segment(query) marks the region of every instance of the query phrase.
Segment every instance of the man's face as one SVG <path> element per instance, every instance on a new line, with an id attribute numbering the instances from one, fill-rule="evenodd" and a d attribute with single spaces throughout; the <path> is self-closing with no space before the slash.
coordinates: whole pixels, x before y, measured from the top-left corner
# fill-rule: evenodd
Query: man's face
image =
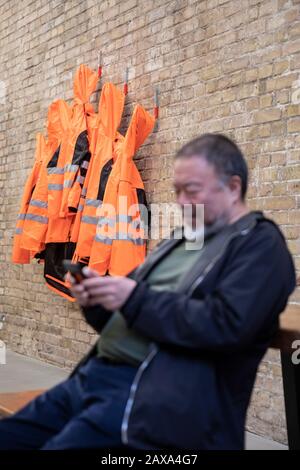
<path id="1" fill-rule="evenodd" d="M 219 220 L 228 221 L 235 199 L 236 201 L 237 192 L 222 182 L 219 176 L 216 172 L 214 166 L 207 162 L 206 159 L 198 156 L 193 156 L 186 158 L 177 158 L 174 167 L 174 186 L 176 194 L 176 201 L 183 209 L 185 204 L 192 204 L 192 224 L 195 225 L 195 205 L 200 204 L 204 205 L 204 224 L 209 225 Z M 190 221 L 186 219 L 187 225 L 191 225 Z"/>

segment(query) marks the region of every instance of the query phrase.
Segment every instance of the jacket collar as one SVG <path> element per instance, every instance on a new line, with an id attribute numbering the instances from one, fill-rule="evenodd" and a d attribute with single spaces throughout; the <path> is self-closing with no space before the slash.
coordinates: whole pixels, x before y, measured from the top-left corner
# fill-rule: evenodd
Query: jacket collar
<path id="1" fill-rule="evenodd" d="M 208 239 L 205 239 L 205 243 L 203 249 L 190 270 L 182 279 L 178 285 L 176 291 L 179 292 L 186 292 L 191 293 L 197 279 L 198 281 L 198 285 L 224 254 L 231 240 L 236 237 L 246 235 L 255 227 L 259 220 L 264 218 L 262 213 L 257 211 L 258 212 L 251 212 L 240 218 L 235 223 L 224 226 L 224 227 Z"/>
<path id="2" fill-rule="evenodd" d="M 211 240 L 201 253 L 187 276 L 184 277 L 184 283 L 179 285 L 178 289 L 183 290 L 189 285 L 191 285 L 192 279 L 200 273 L 212 260 L 220 250 L 224 250 L 224 246 L 228 244 L 233 235 L 243 234 L 255 226 L 258 221 L 264 218 L 263 213 L 259 211 L 253 211 L 238 219 L 235 223 L 225 226 L 220 230 L 216 231 L 213 227 L 205 230 L 205 242 Z M 172 239 L 163 240 L 152 252 L 147 258 L 144 263 L 139 266 L 134 272 L 130 273 L 129 277 L 133 277 L 135 280 L 140 281 L 146 278 L 150 271 L 182 241 L 182 227 L 176 227 L 171 234 Z M 208 247 L 210 248 L 208 252 Z"/>

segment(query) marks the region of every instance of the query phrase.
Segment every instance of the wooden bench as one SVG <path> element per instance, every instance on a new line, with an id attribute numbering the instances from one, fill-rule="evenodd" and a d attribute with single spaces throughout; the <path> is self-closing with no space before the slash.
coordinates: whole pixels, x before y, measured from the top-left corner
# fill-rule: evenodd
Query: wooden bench
<path id="1" fill-rule="evenodd" d="M 284 395 L 288 442 L 290 450 L 300 450 L 300 364 L 293 364 L 292 359 L 292 355 L 296 353 L 296 349 L 300 350 L 300 306 L 296 305 L 290 305 L 280 317 L 280 328 L 271 345 L 272 348 L 280 349 Z M 300 361 L 300 352 L 296 355 Z M 294 348 L 292 347 L 294 343 Z"/>
<path id="2" fill-rule="evenodd" d="M 0 417 L 8 416 L 14 413 L 20 409 L 32 400 L 37 396 L 45 391 L 41 389 L 39 390 L 30 390 L 18 392 L 0 393 Z"/>
<path id="3" fill-rule="evenodd" d="M 292 363 L 292 354 L 296 351 L 292 347 L 294 341 L 298 340 L 300 348 L 300 306 L 292 305 L 280 316 L 280 328 L 270 347 L 280 349 L 285 405 L 289 450 L 300 450 L 300 364 L 296 365 Z M 0 415 L 10 415 L 18 410 L 31 400 L 45 390 L 33 390 L 13 393 L 4 393 L 0 394 Z"/>

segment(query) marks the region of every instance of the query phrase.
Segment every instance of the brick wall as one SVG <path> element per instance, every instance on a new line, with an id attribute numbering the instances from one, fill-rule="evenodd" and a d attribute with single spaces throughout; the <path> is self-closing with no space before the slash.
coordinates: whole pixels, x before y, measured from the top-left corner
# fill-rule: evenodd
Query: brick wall
<path id="1" fill-rule="evenodd" d="M 244 151 L 252 172 L 249 194 L 250 207 L 263 209 L 280 224 L 286 236 L 298 270 L 300 266 L 299 228 L 300 224 L 299 195 L 300 164 L 299 159 L 300 137 L 299 94 L 300 33 L 299 2 L 290 0 L 241 0 L 237 1 L 215 0 L 200 1 L 186 0 L 83 0 L 25 0 L 21 2 L 9 0 L 0 2 L 0 217 L 0 312 L 6 313 L 5 338 L 9 347 L 16 351 L 70 368 L 96 338 L 82 320 L 78 308 L 51 293 L 44 284 L 41 265 L 18 266 L 10 263 L 13 232 L 23 187 L 33 160 L 36 131 L 43 131 L 49 103 L 56 98 L 72 99 L 72 78 L 76 68 L 81 62 L 96 68 L 98 48 L 102 48 L 104 61 L 104 80 L 113 80 L 117 85 L 123 82 L 125 67 L 129 67 L 130 88 L 122 127 L 124 128 L 135 103 L 139 102 L 152 109 L 153 86 L 160 87 L 160 118 L 157 128 L 136 157 L 151 202 L 173 201 L 174 196 L 171 183 L 173 153 L 183 142 L 205 131 L 220 131 L 236 139 Z M 279 357 L 276 352 L 270 350 L 261 366 L 249 414 L 248 427 L 255 432 L 286 443 L 286 436 Z M 292 297 L 293 304 L 300 304 L 300 289 Z"/>

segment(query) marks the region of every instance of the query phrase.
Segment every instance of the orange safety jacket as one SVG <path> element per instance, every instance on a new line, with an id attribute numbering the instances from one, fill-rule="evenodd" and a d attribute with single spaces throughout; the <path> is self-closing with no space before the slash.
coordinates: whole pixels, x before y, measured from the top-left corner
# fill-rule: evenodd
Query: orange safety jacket
<path id="1" fill-rule="evenodd" d="M 69 284 L 64 281 L 65 270 L 62 264 L 63 259 L 72 259 L 76 244 L 71 241 L 71 233 L 77 211 L 85 173 L 89 165 L 90 155 L 87 126 L 88 118 L 94 114 L 93 106 L 88 101 L 97 84 L 98 78 L 97 74 L 82 64 L 76 73 L 74 83 L 74 101 L 72 107 L 72 112 L 67 123 L 67 128 L 62 137 L 58 159 L 53 158 L 48 165 L 48 194 L 49 220 L 48 229 L 46 237 L 45 262 L 44 274 L 48 287 L 69 300 L 73 300 L 69 290 Z"/>
<path id="2" fill-rule="evenodd" d="M 87 116 L 95 115 L 93 107 L 89 102 L 91 94 L 95 91 L 98 80 L 98 74 L 83 64 L 80 66 L 76 73 L 74 81 L 74 100 L 71 126 L 69 135 L 63 136 L 67 139 L 68 149 L 68 153 L 65 160 L 64 174 L 62 194 L 62 198 L 59 215 L 62 217 L 73 214 L 77 209 L 80 197 L 84 179 L 88 166 L 91 154 L 89 149 L 88 132 L 87 126 L 88 126 Z"/>
<path id="3" fill-rule="evenodd" d="M 77 243 L 79 235 L 82 213 L 88 185 L 90 173 L 93 166 L 92 162 L 95 154 L 95 150 L 97 141 L 98 128 L 97 124 L 98 120 L 98 116 L 95 112 L 93 115 L 87 115 L 87 125 L 88 137 L 90 153 L 91 157 L 87 168 L 86 169 L 85 161 L 81 166 L 80 171 L 82 179 L 81 182 L 82 187 L 81 190 L 79 202 L 77 208 L 76 213 L 71 229 L 70 242 Z M 73 211 L 75 207 L 72 207 L 70 202 L 69 211 Z"/>
<path id="4" fill-rule="evenodd" d="M 69 108 L 65 101 L 61 100 L 56 100 L 50 106 L 48 112 L 48 120 L 47 124 L 48 136 L 48 141 L 43 146 L 44 157 L 40 169 L 39 175 L 34 189 L 32 193 L 31 200 L 29 204 L 30 209 L 29 214 L 25 219 L 23 229 L 23 234 L 21 242 L 23 247 L 37 253 L 41 251 L 45 248 L 46 238 L 49 223 L 48 212 L 48 191 L 47 166 L 50 161 L 58 155 L 61 139 L 66 126 L 65 121 L 66 117 L 69 113 Z"/>
<path id="5" fill-rule="evenodd" d="M 36 145 L 34 165 L 26 183 L 22 198 L 21 205 L 16 226 L 16 229 L 13 243 L 12 258 L 12 263 L 28 264 L 33 256 L 36 246 L 34 248 L 23 243 L 23 232 L 25 220 L 37 220 L 44 225 L 47 224 L 47 217 L 37 217 L 31 209 L 37 201 L 32 198 L 39 176 L 42 164 L 45 157 L 45 147 L 46 145 L 45 140 L 42 134 L 38 133 L 36 137 Z M 38 247 L 39 250 L 40 245 Z"/>
<path id="6" fill-rule="evenodd" d="M 70 231 L 74 216 L 77 210 L 82 186 L 82 176 L 79 171 L 86 171 L 90 157 L 89 146 L 87 135 L 87 116 L 94 113 L 92 105 L 87 102 L 91 94 L 95 89 L 98 79 L 97 74 L 87 67 L 82 64 L 76 73 L 74 81 L 74 101 L 70 113 L 66 116 L 64 121 L 65 127 L 58 154 L 54 155 L 48 164 L 47 172 L 48 174 L 48 207 L 49 223 L 46 240 L 47 243 L 66 242 L 70 240 Z"/>
<path id="7" fill-rule="evenodd" d="M 83 189 L 84 190 L 82 201 L 82 212 L 78 237 L 76 248 L 73 260 L 76 261 L 89 257 L 94 237 L 95 237 L 98 218 L 97 215 L 97 208 L 101 205 L 107 180 L 112 169 L 114 159 L 113 148 L 114 139 L 117 139 L 117 130 L 120 124 L 124 106 L 125 94 L 111 83 L 106 83 L 103 87 L 99 103 L 97 140 L 94 153 L 86 176 L 86 180 Z"/>
<path id="8" fill-rule="evenodd" d="M 63 134 L 65 131 L 70 111 L 68 105 L 62 100 L 57 100 L 50 105 L 48 113 L 48 142 L 43 141 L 42 149 L 43 157 L 37 181 L 31 196 L 29 203 L 29 209 L 25 217 L 21 242 L 21 247 L 30 251 L 34 257 L 44 261 L 44 275 L 48 287 L 56 292 L 61 294 L 69 300 L 74 300 L 70 294 L 68 287 L 63 281 L 63 273 L 60 266 L 56 262 L 59 252 L 63 258 L 66 251 L 65 243 L 47 243 L 47 236 L 50 224 L 55 221 L 48 218 L 48 185 L 47 166 L 51 160 L 55 159 L 58 155 Z M 69 258 L 72 257 L 75 246 L 69 254 Z M 60 220 L 61 226 L 63 227 L 62 221 Z"/>
<path id="9" fill-rule="evenodd" d="M 112 275 L 125 275 L 145 260 L 146 248 L 146 241 L 143 229 L 141 208 L 140 204 L 146 205 L 144 186 L 139 173 L 133 160 L 134 155 L 153 129 L 155 120 L 141 105 L 137 105 L 134 110 L 133 115 L 124 140 L 120 140 L 116 151 L 117 157 L 106 184 L 102 205 L 98 211 L 98 221 L 96 233 L 93 242 L 89 262 L 90 267 L 97 270 L 99 274 L 104 275 L 108 273 Z"/>

